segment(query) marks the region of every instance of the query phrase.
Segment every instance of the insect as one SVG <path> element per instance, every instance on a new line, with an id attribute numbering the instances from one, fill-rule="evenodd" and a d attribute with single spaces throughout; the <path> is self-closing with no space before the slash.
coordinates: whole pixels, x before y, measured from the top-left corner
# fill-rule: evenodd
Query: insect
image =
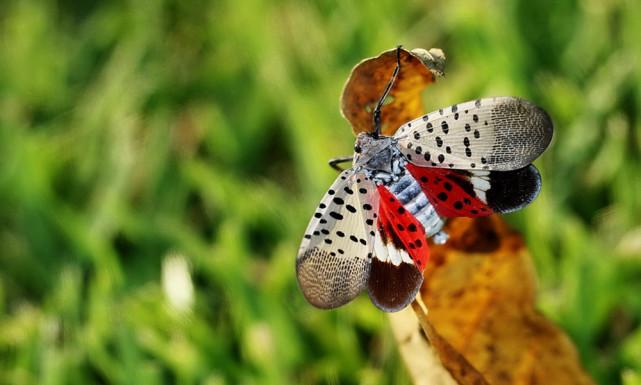
<path id="1" fill-rule="evenodd" d="M 553 124 L 548 114 L 541 108 L 527 101 L 513 97 L 492 97 L 462 103 L 443 108 L 403 124 L 393 136 L 381 136 L 381 106 L 388 95 L 401 67 L 399 46 L 396 52 L 397 64 L 393 74 L 373 113 L 373 133 L 359 133 L 355 143 L 352 167 L 342 171 L 323 197 L 306 230 L 295 261 L 299 285 L 307 301 L 318 308 L 335 308 L 348 302 L 366 289 L 373 304 L 384 311 L 391 312 L 402 310 L 414 299 L 423 281 L 423 273 L 429 258 L 428 237 L 436 244 L 446 242 L 448 236 L 442 229 L 448 217 L 476 217 L 515 211 L 529 204 L 539 193 L 541 186 L 540 174 L 531 162 L 545 150 L 552 138 Z"/>

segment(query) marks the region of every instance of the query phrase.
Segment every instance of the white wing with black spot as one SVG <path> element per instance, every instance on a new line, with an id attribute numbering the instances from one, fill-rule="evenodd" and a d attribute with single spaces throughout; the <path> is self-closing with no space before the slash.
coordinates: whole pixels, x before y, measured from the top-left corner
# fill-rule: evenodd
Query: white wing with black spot
<path id="1" fill-rule="evenodd" d="M 479 169 L 504 171 L 517 169 L 527 166 L 543 152 L 550 142 L 553 134 L 553 124 L 548 114 L 541 108 L 527 101 L 512 97 L 492 97 L 466 102 L 441 109 L 409 122 L 400 127 L 395 134 L 400 150 L 409 161 L 419 166 L 461 169 Z"/>
<path id="2" fill-rule="evenodd" d="M 348 302 L 360 293 L 367 285 L 374 243 L 375 227 L 378 209 L 378 194 L 374 183 L 350 169 L 341 173 L 322 199 L 306 230 L 298 253 L 296 266 L 298 282 L 307 300 L 312 304 L 321 308 L 335 308 Z"/>

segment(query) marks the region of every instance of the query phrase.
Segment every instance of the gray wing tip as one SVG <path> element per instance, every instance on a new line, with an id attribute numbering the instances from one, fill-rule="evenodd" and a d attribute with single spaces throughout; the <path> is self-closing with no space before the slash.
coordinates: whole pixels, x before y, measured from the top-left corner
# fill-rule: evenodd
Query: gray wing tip
<path id="1" fill-rule="evenodd" d="M 359 258 L 341 258 L 330 254 L 318 248 L 314 247 L 297 256 L 296 263 L 296 271 L 298 283 L 304 296 L 309 303 L 318 308 L 325 309 L 333 309 L 348 303 L 364 289 L 369 275 L 369 260 Z"/>
<path id="2" fill-rule="evenodd" d="M 502 97 L 502 103 L 497 103 L 492 112 L 504 116 L 513 114 L 519 116 L 521 121 L 529 135 L 536 134 L 535 138 L 541 149 L 546 149 L 552 139 L 554 130 L 553 120 L 546 110 L 534 103 L 518 97 Z"/>
<path id="3" fill-rule="evenodd" d="M 553 136 L 554 126 L 552 119 L 548 112 L 536 104 L 524 99 L 516 98 L 525 109 L 525 114 L 529 119 L 532 122 L 533 128 L 539 129 L 541 134 L 541 139 L 546 139 L 545 146 L 546 148 Z"/>

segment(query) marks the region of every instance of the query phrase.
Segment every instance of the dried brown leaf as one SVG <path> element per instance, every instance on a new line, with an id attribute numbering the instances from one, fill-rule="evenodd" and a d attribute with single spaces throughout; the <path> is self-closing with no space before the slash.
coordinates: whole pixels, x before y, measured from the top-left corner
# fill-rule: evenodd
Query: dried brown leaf
<path id="1" fill-rule="evenodd" d="M 432 245 L 431 262 L 425 272 L 425 283 L 421 291 L 421 297 L 429 310 L 427 318 L 436 331 L 492 384 L 570 384 L 583 385 L 594 384 L 581 367 L 575 348 L 563 333 L 535 309 L 535 284 L 531 258 L 520 236 L 508 227 L 499 216 L 484 218 L 457 218 L 450 221 L 446 227 L 451 239 L 443 246 Z M 441 355 L 444 365 L 449 368 L 450 363 Z"/>
<path id="2" fill-rule="evenodd" d="M 432 245 L 432 256 L 425 273 L 425 282 L 418 298 L 430 309 L 427 315 L 417 303 L 413 303 L 414 317 L 408 317 L 409 309 L 390 316 L 399 347 L 416 384 L 444 384 L 480 385 L 522 384 L 589 385 L 593 384 L 580 365 L 575 348 L 563 333 L 535 309 L 535 284 L 531 258 L 520 236 L 510 229 L 499 216 L 475 219 L 459 218 L 451 220 L 446 227 L 451 239 L 444 245 Z M 401 51 L 402 68 L 397 81 L 391 91 L 391 97 L 382 108 L 383 135 L 391 135 L 402 124 L 424 114 L 420 92 L 443 72 L 444 58 L 441 50 Z M 345 86 L 341 100 L 341 111 L 350 122 L 355 133 L 373 131 L 372 111 L 391 76 L 396 64 L 396 49 L 382 53 L 379 57 L 364 60 L 354 68 Z"/>
<path id="3" fill-rule="evenodd" d="M 434 82 L 437 76 L 442 75 L 445 57 L 440 49 L 432 49 L 428 51 L 421 49 L 409 51 L 401 49 L 401 69 L 395 83 L 390 92 L 388 99 L 381 110 L 382 116 L 382 133 L 389 136 L 402 124 L 423 114 L 423 108 L 420 94 L 426 86 Z M 354 133 L 373 131 L 372 110 L 380 98 L 396 66 L 396 48 L 385 52 L 375 58 L 366 59 L 354 67 L 345 85 L 341 99 L 341 111 L 344 117 L 351 123 Z"/>

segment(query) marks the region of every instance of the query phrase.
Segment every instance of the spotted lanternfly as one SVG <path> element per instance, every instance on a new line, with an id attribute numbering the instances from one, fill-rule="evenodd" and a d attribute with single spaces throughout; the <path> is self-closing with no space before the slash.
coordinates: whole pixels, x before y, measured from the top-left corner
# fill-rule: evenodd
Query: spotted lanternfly
<path id="1" fill-rule="evenodd" d="M 374 130 L 370 133 L 360 133 L 356 140 L 352 167 L 342 172 L 323 197 L 306 230 L 296 259 L 297 278 L 304 295 L 310 303 L 320 308 L 333 308 L 346 304 L 366 288 L 373 303 L 382 310 L 390 312 L 401 310 L 413 300 L 423 281 L 423 271 L 429 258 L 428 237 L 435 243 L 445 243 L 448 235 L 441 230 L 447 217 L 476 217 L 515 211 L 529 204 L 539 193 L 541 186 L 540 174 L 531 162 L 541 154 L 552 140 L 553 122 L 544 110 L 527 101 L 513 97 L 496 97 L 479 99 L 443 108 L 401 125 L 393 136 L 381 136 L 380 109 L 400 69 L 400 46 L 395 71 L 373 114 Z"/>

